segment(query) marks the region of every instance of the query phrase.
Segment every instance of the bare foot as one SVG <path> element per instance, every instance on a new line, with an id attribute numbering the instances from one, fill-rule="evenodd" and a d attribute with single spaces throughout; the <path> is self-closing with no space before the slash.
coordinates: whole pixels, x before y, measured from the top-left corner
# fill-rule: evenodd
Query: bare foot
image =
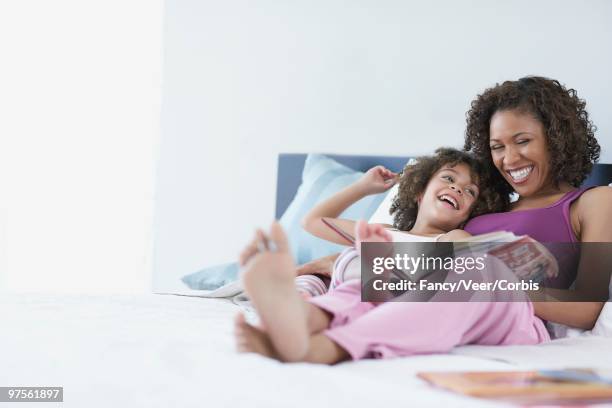
<path id="1" fill-rule="evenodd" d="M 268 335 L 262 330 L 253 326 L 246 322 L 243 314 L 240 313 L 236 316 L 234 329 L 237 351 L 241 353 L 256 353 L 272 359 L 283 361 L 276 351 Z M 323 364 L 333 364 L 350 358 L 350 355 L 343 348 L 322 334 L 317 334 L 311 337 L 310 348 L 305 356 L 303 360 L 307 362 Z"/>
<path id="2" fill-rule="evenodd" d="M 240 257 L 240 261 L 243 266 L 242 278 L 245 290 L 261 319 L 263 326 L 275 350 L 282 361 L 299 361 L 307 354 L 309 342 L 305 304 L 295 287 L 294 281 L 296 268 L 289 250 L 286 236 L 279 223 L 275 222 L 271 226 L 269 240 L 262 231 L 258 231 L 253 241 L 245 248 Z M 275 247 L 273 251 L 269 249 Z"/>
<path id="3" fill-rule="evenodd" d="M 362 220 L 361 220 L 356 223 L 355 228 L 355 247 L 361 256 L 361 242 L 392 242 L 392 236 L 382 225 L 378 224 L 369 224 Z"/>
<path id="4" fill-rule="evenodd" d="M 234 323 L 234 336 L 235 336 L 237 351 L 243 353 L 256 353 L 270 358 L 279 359 L 270 339 L 264 331 L 253 326 L 246 322 L 243 314 L 239 313 L 236 317 Z"/>

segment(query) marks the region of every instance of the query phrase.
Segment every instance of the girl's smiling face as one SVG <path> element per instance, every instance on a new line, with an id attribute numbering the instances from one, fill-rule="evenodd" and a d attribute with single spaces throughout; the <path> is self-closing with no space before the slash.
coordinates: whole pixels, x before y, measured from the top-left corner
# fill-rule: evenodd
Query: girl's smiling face
<path id="1" fill-rule="evenodd" d="M 454 166 L 444 165 L 432 176 L 419 202 L 419 210 L 418 217 L 426 216 L 428 220 L 435 220 L 433 223 L 442 230 L 449 231 L 458 228 L 469 216 L 479 194 L 478 182 L 472 178 L 470 167 L 464 163 L 460 163 Z"/>
<path id="2" fill-rule="evenodd" d="M 548 149 L 543 125 L 529 113 L 525 113 L 515 110 L 505 110 L 496 112 L 492 117 L 490 124 L 490 149 L 493 162 L 495 166 L 516 192 L 522 197 L 528 197 L 545 190 L 551 186 L 550 175 L 550 155 Z"/>

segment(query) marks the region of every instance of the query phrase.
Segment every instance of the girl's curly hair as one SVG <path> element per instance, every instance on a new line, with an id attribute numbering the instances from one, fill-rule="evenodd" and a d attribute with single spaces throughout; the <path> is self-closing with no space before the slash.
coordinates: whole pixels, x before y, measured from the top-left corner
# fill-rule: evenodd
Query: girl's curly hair
<path id="1" fill-rule="evenodd" d="M 576 90 L 566 88 L 559 81 L 537 76 L 528 76 L 515 81 L 507 81 L 486 90 L 471 103 L 471 108 L 467 113 L 467 123 L 464 148 L 484 160 L 487 166 L 494 167 L 489 144 L 491 118 L 497 111 L 514 110 L 532 115 L 543 124 L 551 162 L 550 174 L 554 185 L 558 187 L 562 181 L 578 188 L 591 171 L 594 163 L 598 161 L 600 153 L 600 147 L 594 135 L 596 129 L 585 109 L 586 102 L 578 97 Z M 493 179 L 496 184 L 501 183 L 504 187 L 504 194 L 512 193 L 512 188 L 498 171 L 494 173 Z"/>
<path id="2" fill-rule="evenodd" d="M 505 211 L 509 205 L 509 194 L 500 194 L 500 183 L 495 184 L 491 182 L 491 167 L 486 166 L 483 162 L 470 153 L 451 148 L 440 148 L 435 151 L 435 155 L 418 157 L 416 163 L 407 165 L 401 175 L 398 193 L 394 199 L 390 209 L 390 214 L 394 215 L 394 227 L 400 230 L 407 231 L 414 226 L 418 211 L 418 198 L 425 190 L 432 176 L 445 165 L 453 167 L 461 163 L 468 165 L 471 170 L 471 176 L 473 180 L 477 180 L 480 192 L 470 214 L 469 218 L 486 213 Z"/>

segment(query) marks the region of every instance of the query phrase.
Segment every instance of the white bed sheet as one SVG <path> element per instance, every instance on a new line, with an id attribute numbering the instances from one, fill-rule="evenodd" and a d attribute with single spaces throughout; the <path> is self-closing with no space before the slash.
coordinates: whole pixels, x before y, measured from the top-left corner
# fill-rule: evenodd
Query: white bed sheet
<path id="1" fill-rule="evenodd" d="M 592 337 L 531 347 L 465 347 L 450 355 L 421 356 L 392 360 L 351 362 L 332 367 L 307 364 L 283 364 L 255 355 L 236 354 L 232 337 L 232 318 L 240 308 L 225 300 L 159 295 L 115 296 L 4 295 L 0 301 L 2 332 L 0 339 L 0 386 L 64 386 L 64 407 L 168 407 L 172 406 L 191 407 L 374 407 L 389 404 L 396 406 L 455 406 L 459 407 L 498 406 L 503 404 L 469 398 L 432 388 L 416 377 L 415 372 L 429 370 L 503 370 L 538 366 L 538 356 L 555 355 L 543 361 L 549 366 L 576 366 L 582 360 L 564 359 L 579 352 L 590 362 L 601 361 L 602 351 L 612 355 L 609 340 Z M 20 403 L 20 407 L 41 405 Z"/>

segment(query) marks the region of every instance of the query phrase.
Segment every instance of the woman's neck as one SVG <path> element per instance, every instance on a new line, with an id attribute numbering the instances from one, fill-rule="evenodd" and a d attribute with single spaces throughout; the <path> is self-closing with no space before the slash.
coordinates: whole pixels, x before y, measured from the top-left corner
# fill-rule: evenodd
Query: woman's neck
<path id="1" fill-rule="evenodd" d="M 554 204 L 561 196 L 575 189 L 574 187 L 567 183 L 562 183 L 558 186 L 551 185 L 538 191 L 538 192 L 528 196 L 519 196 L 519 198 L 513 205 L 513 209 L 520 208 L 529 208 L 533 207 L 536 208 L 541 206 Z"/>

